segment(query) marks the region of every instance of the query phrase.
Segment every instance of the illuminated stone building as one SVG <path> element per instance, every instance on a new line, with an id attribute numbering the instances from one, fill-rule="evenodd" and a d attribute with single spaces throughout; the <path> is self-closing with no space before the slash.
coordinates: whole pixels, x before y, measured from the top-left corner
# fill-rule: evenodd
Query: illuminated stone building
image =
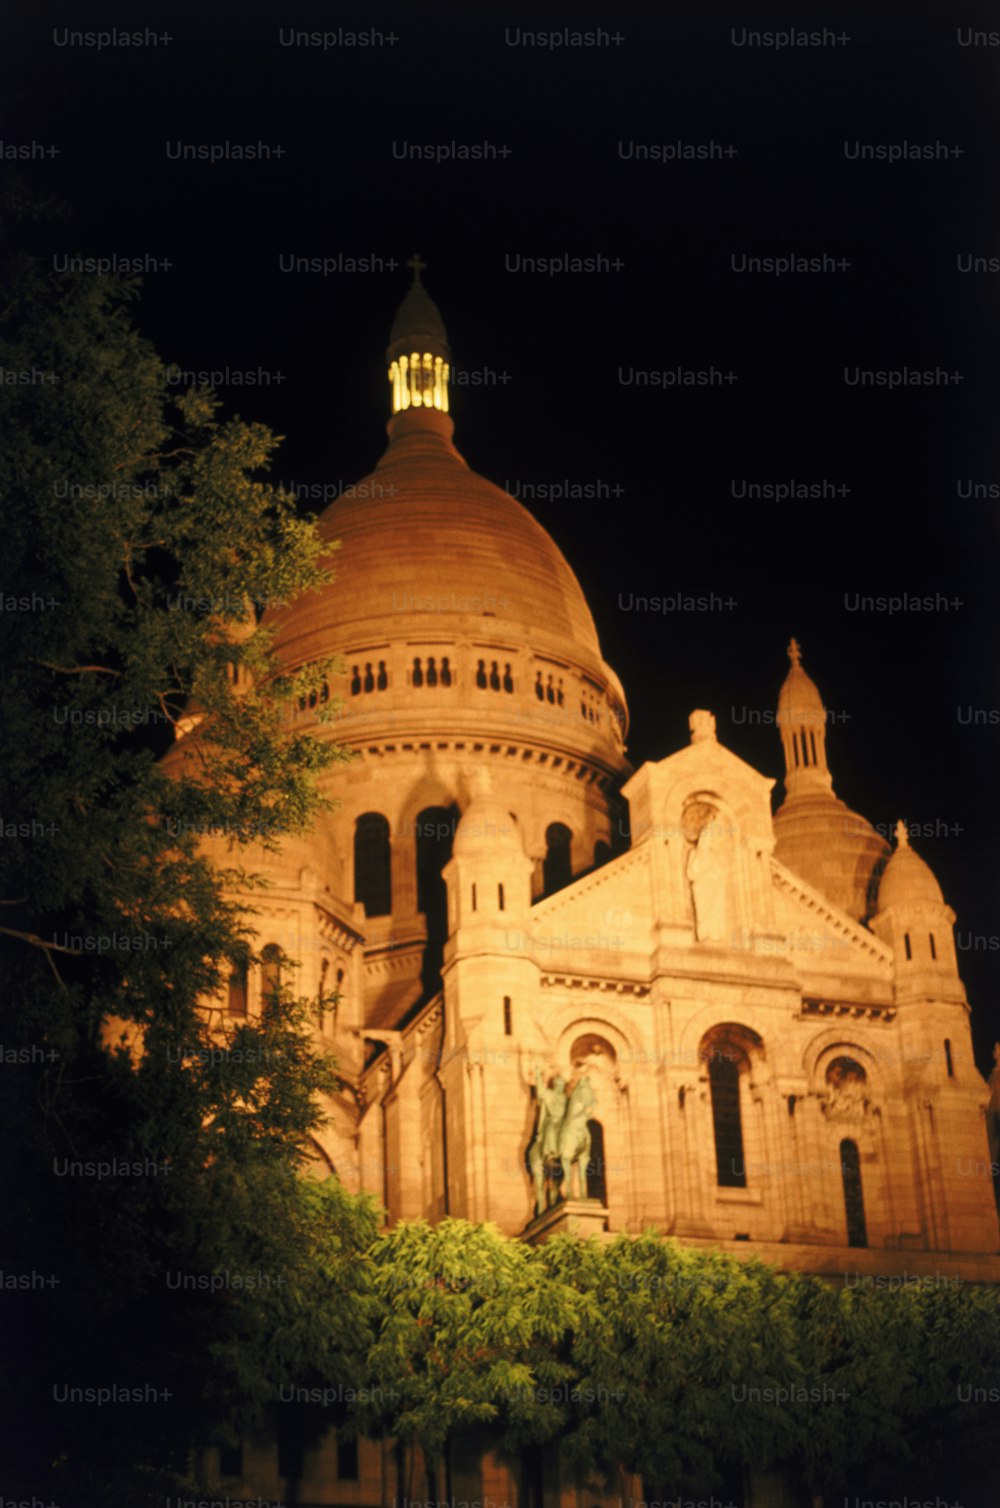
<path id="1" fill-rule="evenodd" d="M 307 836 L 250 859 L 271 881 L 259 911 L 259 940 L 301 961 L 300 993 L 337 989 L 340 1001 L 315 1027 L 335 1053 L 344 1084 L 316 1152 L 316 1169 L 380 1197 L 391 1220 L 461 1216 L 534 1241 L 567 1227 L 584 1234 L 648 1229 L 825 1274 L 931 1273 L 998 1281 L 1000 1237 L 988 1168 L 985 1083 L 975 1064 L 949 905 L 900 825 L 894 850 L 833 793 L 824 705 L 793 640 L 778 706 L 786 795 L 772 816 L 772 781 L 719 742 L 710 712 L 692 712 L 687 743 L 634 771 L 626 758 L 627 704 L 575 575 L 556 543 L 520 503 L 472 470 L 454 445 L 448 403 L 451 354 L 439 312 L 420 283 L 419 266 L 390 333 L 390 443 L 374 471 L 326 509 L 320 529 L 336 551 L 336 580 L 271 617 L 281 655 L 293 666 L 339 653 L 346 673 L 301 708 L 301 723 L 355 751 L 324 778 L 336 805 Z M 590 1085 L 590 1156 L 579 1161 L 569 1198 L 537 1205 L 528 1159 L 540 1097 L 556 1077 Z M 298 1502 L 378 1504 L 397 1496 L 391 1453 L 366 1440 L 339 1453 L 333 1439 L 303 1462 Z M 475 1462 L 452 1462 L 451 1496 L 539 1506 L 541 1489 L 487 1452 Z M 242 1468 L 257 1493 L 284 1498 L 289 1462 L 245 1449 Z M 601 1499 L 548 1472 L 543 1502 L 590 1506 Z M 233 981 L 230 1009 L 254 1011 L 265 981 Z M 335 720 L 317 722 L 319 709 L 340 698 Z"/>

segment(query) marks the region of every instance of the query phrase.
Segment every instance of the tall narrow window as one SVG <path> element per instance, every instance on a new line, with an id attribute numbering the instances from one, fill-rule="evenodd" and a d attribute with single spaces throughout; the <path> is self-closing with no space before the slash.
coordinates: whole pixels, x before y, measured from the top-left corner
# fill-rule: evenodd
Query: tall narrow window
<path id="1" fill-rule="evenodd" d="M 951 1043 L 949 1039 L 944 1039 L 944 1049 L 947 1073 L 949 1077 L 954 1077 L 954 1070 Z"/>
<path id="2" fill-rule="evenodd" d="M 281 949 L 276 943 L 270 943 L 264 947 L 261 954 L 262 968 L 262 996 L 265 1001 L 273 1000 L 279 994 L 281 986 Z"/>
<path id="3" fill-rule="evenodd" d="M 441 872 L 451 856 L 454 834 L 460 814 L 456 806 L 450 808 L 436 807 L 425 808 L 418 814 L 415 825 L 416 857 L 417 909 L 426 916 L 427 938 L 422 976 L 425 987 L 430 993 L 440 988 L 440 968 L 447 931 L 447 891 Z"/>
<path id="4" fill-rule="evenodd" d="M 438 675 L 435 656 L 428 657 L 427 668 L 427 685 L 432 688 L 438 684 Z"/>
<path id="5" fill-rule="evenodd" d="M 546 831 L 546 853 L 543 863 L 544 891 L 547 896 L 553 894 L 570 883 L 572 879 L 571 854 L 572 835 L 570 829 L 562 823 L 556 822 L 549 825 Z"/>
<path id="6" fill-rule="evenodd" d="M 603 1128 L 599 1121 L 592 1119 L 587 1122 L 591 1140 L 590 1155 L 586 1169 L 586 1197 L 598 1200 L 603 1205 L 607 1206 L 607 1192 L 606 1165 Z"/>
<path id="7" fill-rule="evenodd" d="M 365 670 L 365 674 L 363 684 L 364 691 L 368 693 L 373 691 L 375 685 L 374 676 L 371 663 L 366 663 Z"/>
<path id="8" fill-rule="evenodd" d="M 476 676 L 476 684 L 479 689 L 487 689 L 488 683 L 485 667 L 485 660 L 478 660 Z"/>
<path id="9" fill-rule="evenodd" d="M 523 1448 L 521 1456 L 521 1501 L 525 1508 L 544 1508 L 545 1482 L 543 1447 L 537 1444 L 530 1444 Z"/>
<path id="10" fill-rule="evenodd" d="M 452 685 L 452 674 L 449 657 L 446 656 L 442 658 L 440 676 L 441 684 L 446 687 Z"/>
<path id="11" fill-rule="evenodd" d="M 719 1187 L 746 1188 L 746 1178 L 740 1104 L 740 1064 L 734 1053 L 720 1046 L 712 1047 L 709 1063 L 709 1073 L 718 1183 Z"/>
<path id="12" fill-rule="evenodd" d="M 355 901 L 363 904 L 368 917 L 387 915 L 391 912 L 391 852 L 389 822 L 380 813 L 364 813 L 356 820 L 354 840 Z"/>
<path id="13" fill-rule="evenodd" d="M 498 662 L 491 662 L 491 670 L 489 680 L 490 689 L 497 691 L 501 690 L 501 681 L 498 666 Z"/>
<path id="14" fill-rule="evenodd" d="M 349 1438 L 338 1438 L 336 1442 L 336 1473 L 338 1481 L 357 1481 L 359 1476 L 358 1449 L 357 1436 Z"/>
<path id="15" fill-rule="evenodd" d="M 498 909 L 501 911 L 505 910 L 505 901 L 504 886 L 502 883 L 498 883 Z"/>
<path id="16" fill-rule="evenodd" d="M 904 935 L 905 956 L 908 961 L 912 959 L 912 952 L 910 936 L 908 933 Z"/>
<path id="17" fill-rule="evenodd" d="M 219 1448 L 219 1475 L 225 1477 L 243 1477 L 243 1456 L 242 1443 L 238 1442 L 234 1445 L 224 1445 Z"/>
<path id="18" fill-rule="evenodd" d="M 358 665 L 353 667 L 350 689 L 352 695 L 357 695 L 361 693 L 362 687 L 362 683 Z"/>
<path id="19" fill-rule="evenodd" d="M 853 1140 L 845 1139 L 840 1144 L 841 1166 L 847 1227 L 848 1245 L 852 1247 L 867 1247 L 867 1237 L 859 1154 L 857 1145 Z"/>
<path id="20" fill-rule="evenodd" d="M 227 1003 L 229 1015 L 243 1017 L 247 1016 L 248 978 L 248 972 L 245 962 L 234 962 L 228 981 L 228 996 Z"/>
<path id="21" fill-rule="evenodd" d="M 932 932 L 929 936 L 930 951 L 932 960 L 936 961 L 937 957 L 935 939 Z"/>
<path id="22" fill-rule="evenodd" d="M 817 763 L 817 759 L 814 730 L 810 730 L 809 737 L 812 761 L 813 766 Z"/>
<path id="23" fill-rule="evenodd" d="M 423 674 L 420 657 L 416 657 L 413 663 L 413 667 L 411 679 L 414 687 L 421 687 L 423 684 Z"/>
<path id="24" fill-rule="evenodd" d="M 385 661 L 378 661 L 378 672 L 376 686 L 379 691 L 386 689 L 388 684 L 388 678 Z"/>
<path id="25" fill-rule="evenodd" d="M 299 1412 L 291 1413 L 285 1409 L 279 1418 L 277 1432 L 278 1460 L 278 1476 L 296 1482 L 304 1474 L 304 1440 L 303 1421 Z"/>
<path id="26" fill-rule="evenodd" d="M 477 909 L 477 887 L 474 882 L 471 887 L 471 909 L 476 912 Z"/>
<path id="27" fill-rule="evenodd" d="M 504 1034 L 509 1037 L 512 1033 L 512 1003 L 510 997 L 503 997 L 503 1014 Z"/>

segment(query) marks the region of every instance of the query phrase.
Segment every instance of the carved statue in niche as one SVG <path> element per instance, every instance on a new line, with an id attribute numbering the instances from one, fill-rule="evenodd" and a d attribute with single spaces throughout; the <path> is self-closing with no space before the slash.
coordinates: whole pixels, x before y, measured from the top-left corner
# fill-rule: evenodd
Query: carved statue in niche
<path id="1" fill-rule="evenodd" d="M 709 816 L 698 825 L 696 837 L 687 857 L 686 876 L 690 887 L 697 941 L 725 942 L 727 938 L 730 846 L 728 830 L 715 810 L 708 808 Z M 685 830 L 696 823 L 700 814 L 689 808 L 684 815 Z"/>
<path id="2" fill-rule="evenodd" d="M 562 1165 L 560 1155 L 560 1133 L 567 1114 L 567 1100 L 565 1080 L 561 1075 L 555 1075 L 549 1086 L 540 1068 L 536 1072 L 536 1096 L 538 1104 L 538 1117 L 535 1136 L 529 1149 L 528 1160 L 535 1188 L 536 1215 L 540 1215 L 558 1199 L 559 1180 L 562 1175 Z"/>
<path id="3" fill-rule="evenodd" d="M 829 1065 L 826 1075 L 827 1097 L 822 1109 L 829 1119 L 847 1119 L 859 1117 L 867 1111 L 869 1104 L 867 1093 L 867 1079 L 864 1069 L 860 1064 L 849 1058 L 839 1058 Z"/>

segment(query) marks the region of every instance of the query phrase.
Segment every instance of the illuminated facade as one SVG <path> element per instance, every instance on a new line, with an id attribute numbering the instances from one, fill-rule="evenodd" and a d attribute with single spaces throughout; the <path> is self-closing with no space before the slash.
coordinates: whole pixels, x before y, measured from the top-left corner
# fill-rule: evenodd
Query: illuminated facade
<path id="1" fill-rule="evenodd" d="M 391 1220 L 459 1215 L 535 1241 L 567 1227 L 584 1234 L 646 1229 L 832 1275 L 906 1272 L 1000 1280 L 1000 1237 L 988 1165 L 985 1083 L 973 1060 L 967 999 L 958 973 L 951 910 L 901 828 L 894 850 L 835 795 L 826 752 L 827 713 L 794 640 L 777 710 L 785 763 L 784 800 L 772 815 L 772 782 L 719 742 L 710 712 L 691 713 L 686 745 L 633 771 L 626 757 L 627 704 L 575 575 L 554 542 L 518 501 L 473 472 L 453 445 L 447 397 L 451 355 L 440 315 L 419 281 L 419 261 L 386 352 L 392 393 L 388 448 L 374 471 L 322 515 L 323 538 L 339 542 L 335 582 L 268 618 L 289 665 L 339 653 L 347 674 L 301 708 L 301 725 L 353 748 L 355 759 L 324 777 L 337 804 L 307 836 L 249 860 L 271 883 L 259 910 L 259 939 L 301 960 L 301 993 L 337 989 L 340 1002 L 315 1027 L 335 1052 L 344 1084 L 316 1152 L 316 1168 L 381 1198 Z M 528 1160 L 542 1094 L 570 1093 L 587 1078 L 589 1154 L 575 1165 L 574 1198 L 559 1200 L 548 1177 L 541 1202 Z M 389 1454 L 365 1440 L 342 1471 L 333 1440 L 304 1464 L 300 1501 L 381 1504 L 396 1495 Z M 490 1453 L 453 1471 L 452 1495 L 515 1504 L 541 1500 Z M 245 1457 L 254 1491 L 280 1497 L 286 1489 L 275 1458 Z M 228 1008 L 253 1011 L 269 978 L 234 980 Z M 546 1505 L 598 1503 L 568 1482 L 545 1492 Z M 331 723 L 316 717 L 335 697 L 342 705 Z"/>

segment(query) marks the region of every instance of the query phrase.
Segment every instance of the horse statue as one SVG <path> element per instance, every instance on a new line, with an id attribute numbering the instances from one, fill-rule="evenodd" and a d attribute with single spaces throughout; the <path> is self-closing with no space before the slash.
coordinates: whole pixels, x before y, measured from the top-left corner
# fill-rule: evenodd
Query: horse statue
<path id="1" fill-rule="evenodd" d="M 577 1170 L 580 1199 L 587 1198 L 586 1172 L 591 1152 L 591 1135 L 588 1125 L 588 1118 L 595 1105 L 594 1093 L 588 1076 L 584 1074 L 577 1082 L 570 1096 L 559 1134 L 559 1155 L 563 1170 L 562 1198 L 567 1200 L 573 1197 L 573 1168 Z"/>

